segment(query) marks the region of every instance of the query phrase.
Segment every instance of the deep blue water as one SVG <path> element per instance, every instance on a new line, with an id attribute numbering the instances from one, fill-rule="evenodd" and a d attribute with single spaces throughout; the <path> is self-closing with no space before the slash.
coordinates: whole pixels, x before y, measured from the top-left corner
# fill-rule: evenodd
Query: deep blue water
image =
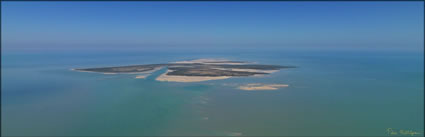
<path id="1" fill-rule="evenodd" d="M 424 73 L 423 52 L 335 51 L 320 52 L 316 51 L 243 51 L 207 52 L 115 51 L 12 51 L 2 50 L 2 87 L 2 135 L 30 135 L 34 136 L 59 135 L 87 136 L 92 135 L 142 136 L 147 135 L 285 135 L 347 135 L 351 136 L 366 135 L 387 135 L 386 129 L 391 128 L 419 131 L 423 132 Z M 110 75 L 70 71 L 71 68 L 113 66 L 139 64 L 164 63 L 199 58 L 221 58 L 233 60 L 252 61 L 262 64 L 295 65 L 297 68 L 283 70 L 265 77 L 233 78 L 220 80 L 190 83 L 160 82 L 153 80 L 161 71 L 145 79 L 134 79 L 135 74 L 124 74 Z M 274 83 L 289 84 L 289 87 L 271 91 L 245 91 L 236 89 L 236 85 L 248 83 Z"/>

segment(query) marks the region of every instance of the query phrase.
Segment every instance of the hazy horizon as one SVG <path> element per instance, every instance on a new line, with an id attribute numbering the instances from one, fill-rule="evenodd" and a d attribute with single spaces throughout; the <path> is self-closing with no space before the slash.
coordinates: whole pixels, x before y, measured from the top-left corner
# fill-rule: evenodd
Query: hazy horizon
<path id="1" fill-rule="evenodd" d="M 310 50 L 380 50 L 423 51 L 423 19 L 423 2 L 83 2 L 2 2 L 2 48 L 20 50 L 44 49 L 69 50 L 117 49 L 160 50 L 218 50 L 233 49 Z"/>

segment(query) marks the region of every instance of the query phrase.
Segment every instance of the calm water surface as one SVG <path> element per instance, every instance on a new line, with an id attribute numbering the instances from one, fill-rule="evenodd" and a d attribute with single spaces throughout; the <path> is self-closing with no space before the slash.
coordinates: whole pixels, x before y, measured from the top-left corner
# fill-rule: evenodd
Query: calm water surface
<path id="1" fill-rule="evenodd" d="M 257 52 L 253 51 L 235 52 L 193 52 L 97 51 L 72 52 L 68 51 L 9 52 L 5 49 L 2 53 L 2 103 L 2 135 L 10 136 L 29 135 L 33 136 L 64 135 L 72 136 L 109 135 L 123 136 L 176 135 L 215 135 L 219 136 L 234 135 L 277 135 L 281 136 L 298 135 L 347 135 L 356 136 L 387 135 L 386 128 L 421 131 L 424 127 L 423 118 L 424 106 L 423 53 L 387 52 L 325 52 L 279 51 Z M 299 68 L 285 69 L 264 77 L 236 78 L 221 80 L 190 83 L 160 82 L 153 80 L 165 70 L 158 71 L 145 79 L 135 79 L 135 74 L 126 74 L 108 75 L 70 71 L 71 68 L 112 66 L 138 64 L 163 63 L 200 58 L 223 58 L 233 60 L 252 61 L 264 64 L 295 65 Z M 289 87 L 271 91 L 245 91 L 236 89 L 237 85 L 249 83 L 268 83 L 289 84 Z"/>

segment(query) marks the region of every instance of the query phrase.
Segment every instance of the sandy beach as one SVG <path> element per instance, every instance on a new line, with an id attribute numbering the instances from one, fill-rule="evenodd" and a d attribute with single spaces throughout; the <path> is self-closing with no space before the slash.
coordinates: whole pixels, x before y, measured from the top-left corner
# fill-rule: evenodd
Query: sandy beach
<path id="1" fill-rule="evenodd" d="M 220 76 L 216 77 L 198 76 L 179 76 L 167 75 L 168 72 L 172 72 L 171 70 L 167 70 L 167 72 L 163 74 L 156 78 L 157 81 L 161 81 L 178 82 L 197 82 L 211 80 L 215 80 L 231 78 L 228 76 Z"/>
<path id="2" fill-rule="evenodd" d="M 149 75 L 139 75 L 134 78 L 138 79 L 144 79 Z"/>

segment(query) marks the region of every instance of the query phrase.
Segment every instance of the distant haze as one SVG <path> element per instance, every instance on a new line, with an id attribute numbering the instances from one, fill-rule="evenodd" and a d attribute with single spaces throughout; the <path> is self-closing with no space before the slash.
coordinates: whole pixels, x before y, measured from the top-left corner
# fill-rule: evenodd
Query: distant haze
<path id="1" fill-rule="evenodd" d="M 424 2 L 186 2 L 81 2 L 2 2 L 2 49 L 77 49 L 83 50 L 94 49 L 130 49 L 153 50 L 157 49 L 166 50 L 211 50 L 266 49 L 274 50 L 287 49 L 301 49 L 350 50 L 354 49 L 375 50 L 396 50 L 423 51 L 424 23 Z"/>

